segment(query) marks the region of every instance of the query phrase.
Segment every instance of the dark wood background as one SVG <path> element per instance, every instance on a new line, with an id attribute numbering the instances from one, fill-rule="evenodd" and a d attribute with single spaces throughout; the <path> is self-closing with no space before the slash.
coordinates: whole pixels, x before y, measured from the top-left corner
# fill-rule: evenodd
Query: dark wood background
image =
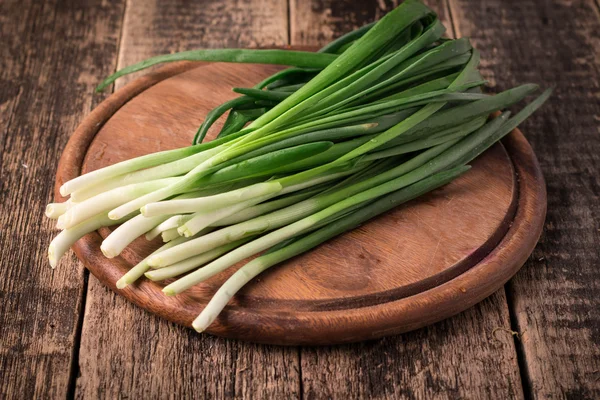
<path id="1" fill-rule="evenodd" d="M 53 223 L 42 216 L 45 204 L 50 202 L 57 161 L 67 140 L 83 117 L 109 94 L 93 94 L 95 84 L 115 69 L 156 54 L 201 47 L 244 47 L 321 44 L 382 15 L 397 4 L 391 1 L 275 0 L 207 0 L 203 1 L 121 0 L 1 0 L 0 9 L 0 398 L 139 398 L 186 397 L 316 398 L 600 398 L 600 7 L 594 0 L 428 0 L 449 28 L 449 35 L 471 37 L 482 53 L 482 69 L 495 91 L 528 81 L 557 88 L 549 104 L 522 126 L 538 155 L 548 185 L 548 215 L 542 240 L 522 270 L 501 290 L 477 306 L 453 318 L 412 333 L 353 345 L 326 347 L 279 347 L 259 345 L 201 335 L 152 316 L 109 291 L 87 272 L 71 253 L 57 270 L 49 269 L 45 251 L 54 233 Z"/>

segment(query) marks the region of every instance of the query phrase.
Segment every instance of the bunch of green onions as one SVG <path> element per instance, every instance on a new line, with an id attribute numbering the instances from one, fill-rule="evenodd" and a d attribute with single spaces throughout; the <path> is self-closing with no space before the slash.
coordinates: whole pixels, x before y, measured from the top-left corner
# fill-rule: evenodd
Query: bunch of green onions
<path id="1" fill-rule="evenodd" d="M 64 183 L 59 190 L 69 201 L 47 205 L 46 216 L 56 219 L 61 232 L 48 247 L 52 267 L 72 244 L 86 234 L 101 227 L 121 224 L 102 242 L 101 251 L 109 258 L 118 256 L 133 240 L 144 234 L 148 240 L 161 236 L 165 244 L 126 273 L 116 284 L 121 289 L 144 276 L 152 281 L 174 280 L 162 289 L 167 296 L 176 295 L 247 258 L 261 254 L 235 272 L 220 288 L 192 325 L 200 332 L 207 328 L 231 299 L 247 282 L 268 268 L 308 250 L 392 208 L 450 182 L 468 170 L 468 163 L 502 138 L 536 110 L 551 95 L 548 89 L 513 116 L 508 111 L 488 120 L 490 113 L 509 107 L 539 89 L 529 83 L 491 96 L 480 92 L 484 81 L 478 72 L 479 54 L 466 39 L 449 40 L 442 38 L 445 29 L 432 11 L 418 1 L 408 0 L 379 21 L 349 33 L 315 53 L 283 50 L 197 50 L 155 57 L 117 72 L 98 86 L 102 89 L 119 77 L 164 61 L 195 60 L 278 64 L 292 66 L 273 75 L 251 88 L 234 88 L 241 96 L 216 107 L 198 130 L 193 146 L 150 154 L 91 172 Z M 201 143 L 215 120 L 230 112 L 216 140 Z"/>

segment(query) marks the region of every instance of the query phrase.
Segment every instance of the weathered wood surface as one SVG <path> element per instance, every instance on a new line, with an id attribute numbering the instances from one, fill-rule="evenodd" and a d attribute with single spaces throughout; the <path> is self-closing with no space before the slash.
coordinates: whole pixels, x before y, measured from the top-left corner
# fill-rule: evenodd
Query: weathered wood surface
<path id="1" fill-rule="evenodd" d="M 0 188 L 0 398 L 61 398 L 69 391 L 72 374 L 72 361 L 78 347 L 77 326 L 83 302 L 84 268 L 71 253 L 59 268 L 51 270 L 47 261 L 46 248 L 54 232 L 54 224 L 43 216 L 44 205 L 51 201 L 52 187 L 58 159 L 69 137 L 80 121 L 103 96 L 93 95 L 93 89 L 98 77 L 107 74 L 115 67 L 124 4 L 120 1 L 105 2 L 92 0 L 82 4 L 77 1 L 7 1 L 0 2 Z"/>
<path id="2" fill-rule="evenodd" d="M 63 397 L 78 371 L 69 364 L 78 354 L 77 317 L 81 307 L 85 273 L 72 255 L 54 272 L 47 269 L 45 250 L 52 234 L 52 223 L 43 218 L 40 211 L 50 197 L 56 163 L 70 133 L 103 95 L 92 95 L 94 83 L 114 67 L 119 52 L 122 66 L 147 56 L 223 40 L 215 45 L 253 45 L 286 44 L 288 25 L 277 29 L 277 35 L 254 32 L 286 18 L 287 2 L 279 1 L 262 8 L 278 19 L 252 21 L 252 28 L 238 30 L 239 24 L 259 11 L 251 11 L 252 1 L 233 1 L 238 13 L 217 12 L 230 10 L 230 1 L 181 2 L 129 1 L 126 12 L 122 2 L 40 2 L 11 0 L 0 2 L 0 155 L 2 196 L 0 214 L 0 300 L 0 398 Z M 523 333 L 523 340 L 517 340 L 526 398 L 597 398 L 600 384 L 598 313 L 599 183 L 599 15 L 595 0 L 514 2 L 462 0 L 438 1 L 431 5 L 447 20 L 449 8 L 459 35 L 470 35 L 482 51 L 485 73 L 500 88 L 527 81 L 558 85 L 553 101 L 523 127 L 537 152 L 548 183 L 549 203 L 546 233 L 530 261 L 508 287 L 514 329 Z M 79 397 L 120 396 L 161 393 L 162 397 L 183 393 L 205 398 L 230 396 L 332 398 L 354 397 L 459 398 L 522 397 L 522 392 L 504 291 L 457 317 L 410 334 L 357 345 L 332 348 L 276 348 L 203 337 L 145 314 L 91 279 L 81 349 L 103 360 L 81 357 L 82 371 L 75 394 Z M 315 22 L 290 23 L 291 43 L 318 44 L 382 13 L 396 2 L 312 1 L 291 0 L 290 14 L 294 15 L 294 4 L 303 5 Z M 127 26 L 138 25 L 118 41 L 123 15 Z M 193 10 L 212 10 L 211 16 L 201 20 Z M 412 380 L 422 383 L 415 391 L 401 386 Z M 506 375 L 498 377 L 493 360 Z"/>
<path id="3" fill-rule="evenodd" d="M 530 2 L 451 0 L 451 9 L 459 36 L 470 36 L 482 53 L 483 71 L 497 91 L 525 82 L 535 82 L 545 87 L 557 86 L 553 96 L 536 117 L 524 122 L 523 127 L 537 154 L 546 178 L 548 194 L 548 210 L 545 233 L 530 260 L 508 285 L 511 312 L 516 323 L 514 329 L 522 333 L 522 338 L 518 343 L 526 393 L 535 398 L 600 398 L 600 272 L 598 268 L 600 250 L 600 156 L 600 17 L 597 4 L 593 0 Z"/>
<path id="4" fill-rule="evenodd" d="M 172 324 L 140 309 L 109 290 L 94 277 L 90 276 L 79 354 L 80 373 L 77 378 L 76 396 L 83 398 L 109 398 L 126 397 L 151 398 L 174 397 L 212 398 L 253 397 L 271 399 L 300 397 L 298 349 L 256 345 L 197 334 L 193 331 Z M 254 47 L 287 44 L 287 6 L 285 1 L 248 1 L 230 2 L 220 1 L 200 2 L 178 1 L 174 2 L 129 0 L 124 18 L 125 26 L 121 40 L 119 63 L 120 68 L 153 55 L 192 48 L 209 47 Z M 124 85 L 127 79 L 117 82 L 117 87 Z"/>
<path id="5" fill-rule="evenodd" d="M 304 347 L 301 351 L 302 388 L 305 399 L 336 398 L 384 399 L 389 398 L 427 399 L 476 398 L 523 398 L 513 338 L 508 329 L 508 311 L 506 307 L 498 307 L 504 299 L 504 294 L 500 291 L 476 306 L 457 316 L 425 328 L 398 336 L 358 344 L 333 347 Z"/>

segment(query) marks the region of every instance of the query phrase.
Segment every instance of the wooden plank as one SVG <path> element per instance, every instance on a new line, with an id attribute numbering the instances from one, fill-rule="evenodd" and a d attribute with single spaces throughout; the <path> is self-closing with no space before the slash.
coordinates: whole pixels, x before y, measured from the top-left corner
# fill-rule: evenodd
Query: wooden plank
<path id="1" fill-rule="evenodd" d="M 77 329 L 84 286 L 83 267 L 70 255 L 56 269 L 51 271 L 47 260 L 46 249 L 55 232 L 54 223 L 43 216 L 45 205 L 51 201 L 56 165 L 68 138 L 95 101 L 103 98 L 92 94 L 97 78 L 109 72 L 116 62 L 118 40 L 123 10 L 123 2 L 88 1 L 84 3 L 53 1 L 0 1 L 0 150 L 1 191 L 0 214 L 0 348 L 0 398 L 63 398 L 69 392 L 71 367 L 77 340 Z"/>
<path id="2" fill-rule="evenodd" d="M 297 349 L 257 345 L 196 334 L 192 331 L 172 324 L 143 311 L 107 289 L 91 275 L 88 291 L 80 352 L 80 375 L 77 379 L 77 397 L 96 398 L 137 397 L 141 398 L 182 397 L 209 398 L 253 397 L 260 398 L 297 398 L 299 394 L 299 362 Z M 260 0 L 231 2 L 216 1 L 195 3 L 181 1 L 171 2 L 131 0 L 127 7 L 119 63 L 121 67 L 153 55 L 186 49 L 204 47 L 238 47 L 281 45 L 287 44 L 287 5 L 285 1 Z M 119 88 L 125 83 L 126 79 L 117 82 Z"/>
<path id="3" fill-rule="evenodd" d="M 307 399 L 324 397 L 391 398 L 403 397 L 410 398 L 519 398 L 523 396 L 515 347 L 510 331 L 510 320 L 504 290 L 500 290 L 487 300 L 458 316 L 418 331 L 369 343 L 341 347 L 301 348 L 302 394 Z M 291 2 L 291 32 L 292 44 L 320 45 L 381 15 L 396 5 L 386 2 L 337 2 L 316 0 L 309 2 L 297 0 Z M 446 1 L 428 1 L 428 5 L 437 12 L 449 31 L 448 36 L 454 36 Z"/>
<path id="4" fill-rule="evenodd" d="M 600 177 L 600 144 L 599 138 L 600 104 L 600 19 L 597 5 L 592 0 L 532 2 L 522 2 L 451 0 L 451 8 L 461 35 L 470 36 L 481 50 L 485 67 L 484 72 L 499 90 L 524 82 L 536 82 L 545 87 L 557 86 L 552 99 L 538 114 L 523 124 L 523 131 L 529 138 L 537 154 L 546 178 L 548 193 L 548 210 L 545 233 L 529 262 L 516 276 L 508 287 L 512 307 L 518 330 L 523 332 L 520 348 L 525 366 L 524 371 L 528 391 L 536 398 L 600 398 L 600 274 L 599 265 L 600 232 L 597 217 L 600 213 Z"/>

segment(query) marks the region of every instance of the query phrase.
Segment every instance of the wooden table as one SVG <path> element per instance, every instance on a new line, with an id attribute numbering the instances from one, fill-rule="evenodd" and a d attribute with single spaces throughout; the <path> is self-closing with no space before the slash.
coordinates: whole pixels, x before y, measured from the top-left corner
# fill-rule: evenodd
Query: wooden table
<path id="1" fill-rule="evenodd" d="M 557 88 L 550 102 L 522 127 L 537 153 L 548 185 L 548 217 L 541 241 L 525 266 L 505 287 L 479 305 L 451 319 L 411 333 L 375 341 L 336 347 L 284 347 L 264 346 L 200 335 L 152 316 L 104 288 L 71 253 L 57 270 L 49 269 L 45 250 L 53 234 L 53 223 L 43 217 L 43 207 L 50 202 L 55 168 L 68 138 L 85 115 L 109 94 L 92 92 L 97 81 L 115 69 L 156 54 L 200 47 L 244 47 L 321 44 L 388 11 L 394 5 L 388 1 L 276 0 L 245 0 L 167 1 L 151 0 L 77 1 L 3 0 L 0 4 L 0 184 L 2 196 L 0 211 L 0 398 L 62 397 L 99 398 L 224 397 L 286 398 L 600 398 L 600 130 L 600 12 L 595 0 L 504 1 L 500 0 L 428 0 L 449 28 L 449 36 L 469 36 L 482 53 L 482 70 L 495 91 L 527 81 Z"/>

